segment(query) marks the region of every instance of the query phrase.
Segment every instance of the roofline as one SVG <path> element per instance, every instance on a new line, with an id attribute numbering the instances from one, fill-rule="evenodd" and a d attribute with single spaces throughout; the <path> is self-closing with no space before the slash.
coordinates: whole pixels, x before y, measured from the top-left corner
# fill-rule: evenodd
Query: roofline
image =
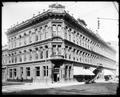
<path id="1" fill-rule="evenodd" d="M 72 19 L 73 22 L 78 25 L 84 30 L 87 31 L 88 34 L 93 36 L 93 37 L 97 39 L 97 41 L 101 42 L 106 46 L 116 53 L 116 51 L 103 40 L 98 37 L 97 37 L 95 33 L 92 32 L 94 31 L 92 31 L 86 27 L 79 23 L 78 22 L 76 19 L 65 11 L 64 10 L 65 15 Z M 6 31 L 7 36 L 10 32 L 12 32 L 13 28 L 14 29 L 24 26 L 22 25 L 30 24 L 31 20 L 33 21 L 40 17 L 45 15 L 49 13 L 55 14 L 57 14 L 50 11 L 49 12 L 49 8 L 48 10 L 40 14 L 38 14 L 38 15 L 31 18 L 13 27 L 8 29 L 7 33 Z M 10 31 L 10 30 L 11 30 L 11 31 Z"/>

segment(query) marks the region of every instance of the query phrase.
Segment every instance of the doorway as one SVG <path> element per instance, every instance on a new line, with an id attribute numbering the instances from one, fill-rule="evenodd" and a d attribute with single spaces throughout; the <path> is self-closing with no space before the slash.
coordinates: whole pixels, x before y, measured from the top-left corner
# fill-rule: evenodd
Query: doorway
<path id="1" fill-rule="evenodd" d="M 59 80 L 59 75 L 60 74 L 56 73 L 54 75 L 53 74 L 54 82 L 58 82 Z"/>

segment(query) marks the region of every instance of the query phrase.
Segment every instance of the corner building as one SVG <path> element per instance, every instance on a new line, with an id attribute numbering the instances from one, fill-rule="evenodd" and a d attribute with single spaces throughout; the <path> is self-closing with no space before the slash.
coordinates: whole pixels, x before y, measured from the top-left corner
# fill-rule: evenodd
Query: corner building
<path id="1" fill-rule="evenodd" d="M 44 82 L 57 82 L 68 81 L 73 80 L 74 71 L 74 67 L 87 68 L 87 69 L 91 68 L 95 68 L 99 65 L 101 65 L 106 69 L 115 70 L 115 54 L 116 52 L 101 39 L 84 25 L 84 23 L 80 22 L 79 22 L 73 17 L 65 11 L 65 6 L 63 6 L 59 4 L 54 4 L 50 5 L 48 10 L 44 12 L 13 27 L 9 29 L 6 33 L 8 37 L 9 42 L 8 53 L 4 56 L 7 56 L 2 60 L 6 60 L 6 64 L 3 65 L 6 66 L 6 80 L 11 81 L 19 81 Z"/>

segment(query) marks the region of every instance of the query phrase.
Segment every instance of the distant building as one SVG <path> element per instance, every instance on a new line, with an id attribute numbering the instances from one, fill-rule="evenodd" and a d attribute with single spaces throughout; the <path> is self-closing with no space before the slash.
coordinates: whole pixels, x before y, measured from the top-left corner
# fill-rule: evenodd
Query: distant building
<path id="1" fill-rule="evenodd" d="M 3 50 L 2 57 L 3 64 L 2 65 L 3 74 L 3 78 L 8 81 L 21 81 L 48 82 L 57 82 L 68 81 L 73 80 L 73 76 L 75 75 L 75 71 L 78 70 L 78 72 L 84 75 L 87 70 L 86 75 L 92 75 L 89 70 L 92 70 L 98 66 L 100 65 L 104 67 L 104 69 L 115 70 L 115 63 L 116 65 L 115 57 L 116 51 L 109 46 L 106 42 L 101 39 L 95 34 L 85 26 L 84 27 L 85 22 L 82 21 L 82 24 L 65 11 L 65 6 L 63 6 L 59 4 L 53 4 L 49 6 L 49 10 L 46 11 L 40 14 L 9 29 L 6 33 L 7 34 L 9 43 L 8 44 L 8 48 L 5 50 Z"/>

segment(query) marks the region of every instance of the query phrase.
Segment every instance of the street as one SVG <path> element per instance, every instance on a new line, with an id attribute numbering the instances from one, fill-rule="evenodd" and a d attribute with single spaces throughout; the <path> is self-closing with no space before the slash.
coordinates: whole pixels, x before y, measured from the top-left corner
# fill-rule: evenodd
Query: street
<path id="1" fill-rule="evenodd" d="M 56 88 L 42 89 L 27 90 L 15 92 L 5 93 L 2 94 L 5 95 L 116 95 L 117 93 L 118 83 L 95 83 L 91 84 L 86 84 L 78 85 L 68 86 Z"/>

